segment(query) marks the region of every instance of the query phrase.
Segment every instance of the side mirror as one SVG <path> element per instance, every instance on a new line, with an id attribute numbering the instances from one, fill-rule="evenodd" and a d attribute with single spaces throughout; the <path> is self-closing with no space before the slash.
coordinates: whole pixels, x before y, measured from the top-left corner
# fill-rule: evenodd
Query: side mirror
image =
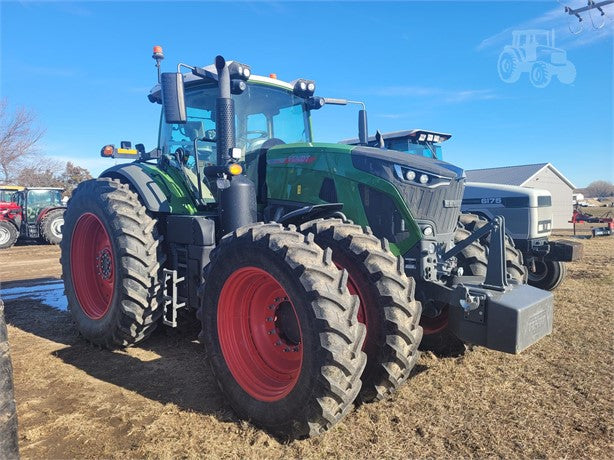
<path id="1" fill-rule="evenodd" d="M 183 75 L 180 73 L 161 73 L 161 83 L 162 101 L 166 123 L 173 124 L 185 124 L 187 120 L 184 95 Z"/>
<path id="2" fill-rule="evenodd" d="M 365 109 L 360 109 L 358 117 L 358 133 L 359 141 L 361 145 L 368 145 L 368 135 L 367 114 Z"/>

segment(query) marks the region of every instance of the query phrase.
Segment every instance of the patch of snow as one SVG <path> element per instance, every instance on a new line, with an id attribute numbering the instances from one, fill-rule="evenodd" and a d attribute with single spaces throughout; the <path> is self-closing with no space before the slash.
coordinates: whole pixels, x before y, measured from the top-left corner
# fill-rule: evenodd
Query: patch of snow
<path id="1" fill-rule="evenodd" d="M 62 311 L 67 311 L 67 300 L 64 294 L 64 285 L 62 281 L 58 281 L 52 280 L 39 285 L 27 286 L 19 286 L 10 288 L 0 289 L 0 296 L 4 301 L 13 300 L 23 300 L 21 299 L 37 300 L 43 304 Z"/>

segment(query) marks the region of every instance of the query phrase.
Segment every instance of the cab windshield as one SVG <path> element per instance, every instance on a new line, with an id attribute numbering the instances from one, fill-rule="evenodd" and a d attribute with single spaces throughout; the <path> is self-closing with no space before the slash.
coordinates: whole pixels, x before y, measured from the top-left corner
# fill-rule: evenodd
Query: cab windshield
<path id="1" fill-rule="evenodd" d="M 27 193 L 27 217 L 30 221 L 34 219 L 39 215 L 40 211 L 45 208 L 62 205 L 62 192 L 59 190 L 29 190 Z"/>
<path id="2" fill-rule="evenodd" d="M 304 99 L 296 96 L 289 90 L 269 85 L 250 82 L 244 92 L 239 95 L 232 95 L 235 105 L 235 146 L 241 149 L 241 161 L 245 161 L 246 155 L 264 147 L 287 143 L 309 142 L 311 138 L 309 115 Z M 198 189 L 198 173 L 194 153 L 194 140 L 197 139 L 198 163 L 201 175 L 204 167 L 217 164 L 215 109 L 218 90 L 216 85 L 204 84 L 185 89 L 185 100 L 187 120 L 186 124 L 166 124 L 163 118 L 160 129 L 159 147 L 173 165 L 182 171 L 192 184 L 195 193 Z M 201 187 L 201 199 L 205 202 L 215 201 L 209 187 Z"/>
<path id="3" fill-rule="evenodd" d="M 441 145 L 429 142 L 419 143 L 421 142 L 411 142 L 405 139 L 391 139 L 386 141 L 386 148 L 424 157 L 442 160 L 443 158 Z"/>
<path id="4" fill-rule="evenodd" d="M 289 90 L 262 84 L 250 83 L 242 94 L 232 96 L 235 103 L 235 145 L 242 150 L 242 157 L 262 147 L 265 142 L 273 139 L 278 143 L 288 143 L 309 142 L 311 138 L 309 116 L 304 99 L 296 96 Z M 160 146 L 162 153 L 174 156 L 178 153 L 188 157 L 193 156 L 194 140 L 205 138 L 209 141 L 198 141 L 199 160 L 205 165 L 217 164 L 216 143 L 215 105 L 217 96 L 217 87 L 213 85 L 200 85 L 192 88 L 186 88 L 185 97 L 187 124 L 173 124 L 161 123 Z M 194 162 L 187 158 L 186 164 Z"/>

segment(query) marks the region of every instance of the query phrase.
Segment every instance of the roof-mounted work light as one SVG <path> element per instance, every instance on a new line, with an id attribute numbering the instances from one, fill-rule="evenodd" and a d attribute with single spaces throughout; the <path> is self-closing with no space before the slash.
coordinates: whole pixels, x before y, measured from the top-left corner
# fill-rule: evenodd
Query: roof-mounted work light
<path id="1" fill-rule="evenodd" d="M 228 65 L 231 80 L 232 79 L 239 79 L 245 81 L 247 81 L 251 75 L 251 68 L 247 65 L 234 61 Z"/>
<path id="2" fill-rule="evenodd" d="M 293 86 L 293 93 L 300 97 L 309 97 L 313 95 L 315 91 L 315 82 L 311 80 L 299 79 L 292 82 Z"/>

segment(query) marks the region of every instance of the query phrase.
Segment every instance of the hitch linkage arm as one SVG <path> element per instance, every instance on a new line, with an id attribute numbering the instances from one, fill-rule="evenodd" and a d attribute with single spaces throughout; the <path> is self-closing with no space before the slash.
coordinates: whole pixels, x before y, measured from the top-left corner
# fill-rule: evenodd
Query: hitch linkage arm
<path id="1" fill-rule="evenodd" d="M 497 216 L 485 225 L 473 233 L 467 238 L 459 243 L 442 255 L 441 260 L 445 261 L 455 256 L 471 244 L 489 233 L 491 234 L 488 256 L 488 262 L 487 271 L 483 286 L 487 288 L 504 291 L 508 285 L 507 280 L 506 261 L 505 238 L 505 220 L 503 216 Z"/>

